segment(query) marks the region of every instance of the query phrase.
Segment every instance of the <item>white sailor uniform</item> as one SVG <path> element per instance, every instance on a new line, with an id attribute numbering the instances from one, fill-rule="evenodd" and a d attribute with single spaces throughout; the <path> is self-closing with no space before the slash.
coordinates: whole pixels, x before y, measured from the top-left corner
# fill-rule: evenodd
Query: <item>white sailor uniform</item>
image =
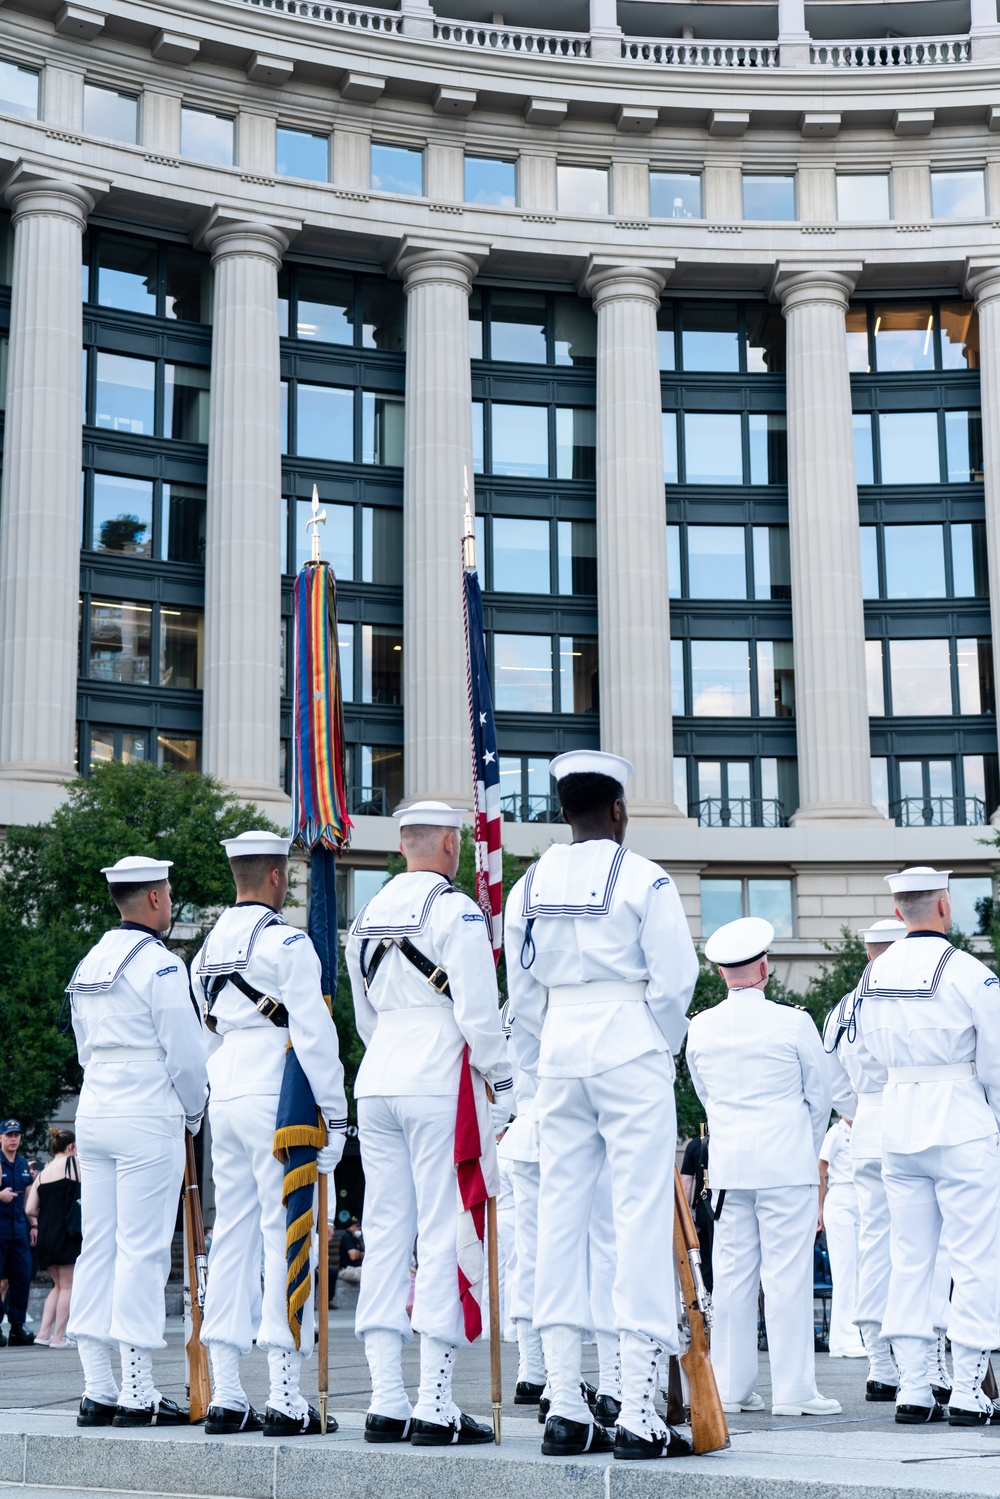
<path id="1" fill-rule="evenodd" d="M 75 1271 L 68 1332 L 77 1340 L 87 1380 L 86 1396 L 100 1403 L 115 1403 L 106 1352 L 92 1361 L 91 1343 L 149 1350 L 164 1348 L 165 1289 L 185 1155 L 184 1127 L 197 1130 L 206 1102 L 205 1048 L 201 1023 L 191 1001 L 184 965 L 151 929 L 128 923 L 104 935 L 78 966 L 68 988 L 79 1059 L 85 1073 L 75 1120 L 81 1171 L 83 1246 Z M 145 1406 L 160 1401 L 149 1380 L 149 1388 L 122 1392 L 122 1405 Z"/>
<path id="2" fill-rule="evenodd" d="M 757 1342 L 758 1285 L 763 1285 L 774 1408 L 789 1407 L 795 1412 L 817 1399 L 813 1319 L 813 1254 L 818 1208 L 818 1155 L 830 1117 L 830 1085 L 820 1037 L 809 1014 L 769 1001 L 760 989 L 731 989 L 726 1000 L 692 1018 L 685 1055 L 693 1085 L 705 1108 L 711 1141 L 711 1176 L 716 1202 L 726 1192 L 713 1240 L 713 1309 L 712 1360 L 723 1404 L 737 1408 L 751 1404 L 758 1365 Z"/>
<path id="3" fill-rule="evenodd" d="M 307 1078 L 331 1140 L 343 1140 L 348 1115 L 337 1033 L 322 993 L 320 961 L 310 938 L 262 903 L 246 902 L 223 911 L 191 966 L 192 988 L 217 1028 L 208 1036 L 212 1157 L 216 1204 L 202 1336 L 212 1356 L 214 1405 L 234 1410 L 247 1405 L 238 1372 L 238 1358 L 250 1352 L 254 1339 L 269 1351 L 272 1408 L 290 1416 L 303 1416 L 309 1407 L 297 1390 L 301 1363 L 313 1347 L 313 1314 L 311 1297 L 302 1309 L 301 1354 L 297 1355 L 286 1311 L 286 1225 L 282 1197 L 283 1165 L 273 1154 L 277 1109 L 289 1040 Z M 230 973 L 284 1008 L 272 1022 L 230 978 L 215 995 L 214 986 Z M 263 1299 L 260 1303 L 261 1234 L 264 1246 Z M 259 1331 L 254 1325 L 256 1305 L 261 1304 Z"/>
<path id="4" fill-rule="evenodd" d="M 988 1350 L 1000 1343 L 1000 1294 L 997 1270 L 997 1229 L 1000 1212 L 1000 1009 L 997 977 L 971 954 L 955 950 L 942 935 L 927 931 L 895 943 L 868 966 L 859 985 L 853 1013 L 857 1035 L 873 1061 L 864 1063 L 874 1079 L 885 1068 L 887 1078 L 883 1098 L 883 1175 L 891 1219 L 892 1262 L 882 1334 L 892 1342 L 901 1376 L 896 1403 L 929 1407 L 933 1404 L 926 1355 L 933 1342 L 934 1275 L 939 1239 L 943 1237 L 954 1285 L 947 1326 L 955 1363 L 951 1409 L 974 1411 L 982 1407 L 980 1386 Z"/>
<path id="5" fill-rule="evenodd" d="M 588 1234 L 594 1193 L 606 1158 L 610 1162 L 617 1263 L 612 1296 L 615 1328 L 621 1333 L 623 1405 L 619 1424 L 642 1439 L 663 1435 L 651 1402 L 660 1352 L 677 1352 L 677 1317 L 671 1261 L 673 1218 L 673 1143 L 676 1137 L 673 1055 L 684 1041 L 687 1011 L 697 974 L 697 960 L 676 888 L 660 867 L 607 839 L 551 846 L 514 887 L 506 903 L 506 968 L 515 1022 L 540 1040 L 536 1069 L 541 1178 L 533 1321 L 541 1333 L 552 1393 L 551 1414 L 580 1424 L 592 1421 L 579 1386 L 581 1337 L 592 1321 L 588 1260 Z"/>
<path id="6" fill-rule="evenodd" d="M 851 1127 L 840 1118 L 827 1130 L 818 1158 L 827 1165 L 827 1184 L 823 1213 L 832 1282 L 829 1340 L 830 1357 L 863 1357 L 865 1351 L 857 1328 L 859 1208 L 851 1154 Z"/>
<path id="7" fill-rule="evenodd" d="M 363 1221 L 366 1255 L 356 1321 L 372 1374 L 371 1415 L 405 1422 L 412 1416 L 442 1427 L 456 1423 L 461 1413 L 451 1400 L 451 1372 L 455 1348 L 466 1343 L 457 1261 L 458 1193 L 454 1161 L 457 1102 L 464 1050 L 468 1045 L 484 1149 L 483 1170 L 488 1186 L 496 1177 L 495 1143 L 484 1086 L 488 1083 L 499 1101 L 511 1099 L 511 1069 L 499 1012 L 494 959 L 483 916 L 476 905 L 439 873 L 399 873 L 376 894 L 354 921 L 346 947 L 358 1033 L 367 1048 L 355 1082 L 360 1142 L 366 1185 Z M 416 1407 L 412 1409 L 402 1381 L 401 1347 L 415 1331 L 421 1334 L 421 1383 Z M 436 988 L 395 943 L 404 938 L 439 974 Z M 418 1265 L 411 1320 L 405 1315 L 413 1240 L 418 1239 Z M 373 973 L 370 965 L 383 940 L 389 942 Z M 441 991 L 445 975 L 451 998 Z"/>

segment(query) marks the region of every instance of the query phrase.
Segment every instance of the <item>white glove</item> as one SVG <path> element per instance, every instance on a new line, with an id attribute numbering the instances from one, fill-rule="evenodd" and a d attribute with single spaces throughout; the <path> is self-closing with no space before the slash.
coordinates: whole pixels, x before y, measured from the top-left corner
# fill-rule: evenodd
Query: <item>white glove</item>
<path id="1" fill-rule="evenodd" d="M 506 1129 L 511 1117 L 511 1104 L 505 1093 L 501 1102 L 494 1101 L 490 1105 L 494 1135 L 498 1135 Z"/>
<path id="2" fill-rule="evenodd" d="M 197 1136 L 201 1126 L 203 1115 L 200 1114 L 196 1116 L 189 1116 L 185 1118 L 185 1125 L 188 1132 L 193 1136 Z"/>
<path id="3" fill-rule="evenodd" d="M 346 1135 L 342 1132 L 335 1132 L 328 1135 L 328 1143 L 318 1151 L 317 1168 L 319 1173 L 325 1175 L 331 1175 L 342 1158 L 346 1142 Z"/>

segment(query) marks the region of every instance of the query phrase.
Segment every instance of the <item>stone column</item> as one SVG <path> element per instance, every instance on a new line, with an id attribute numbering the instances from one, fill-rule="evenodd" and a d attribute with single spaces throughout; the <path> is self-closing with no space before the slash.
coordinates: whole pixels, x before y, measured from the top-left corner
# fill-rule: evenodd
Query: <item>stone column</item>
<path id="1" fill-rule="evenodd" d="M 473 480 L 468 300 L 482 254 L 405 240 L 393 266 L 403 277 L 407 301 L 407 330 L 404 498 L 404 633 L 405 797 L 434 798 L 460 805 L 471 805 L 469 730 L 462 594 L 461 543 L 464 520 L 463 478 L 467 475 L 471 496 Z"/>
<path id="2" fill-rule="evenodd" d="M 240 796 L 275 801 L 279 797 L 281 454 L 277 273 L 289 238 L 280 228 L 245 221 L 212 228 L 205 237 L 215 270 L 207 506 L 203 764 Z"/>
<path id="3" fill-rule="evenodd" d="M 628 788 L 631 815 L 643 819 L 680 818 L 674 799 L 670 664 L 670 640 L 660 380 L 657 355 L 656 318 L 665 272 L 645 266 L 600 263 L 592 259 L 583 278 L 598 317 L 597 392 L 597 532 L 601 747 L 632 760 L 636 770 Z"/>
<path id="4" fill-rule="evenodd" d="M 984 494 L 992 641 L 995 678 L 1000 665 L 1000 260 L 992 263 L 973 263 L 969 266 L 966 287 L 967 292 L 974 297 L 978 315 L 982 424 L 984 456 Z M 994 823 L 1000 822 L 1000 808 L 991 818 Z"/>
<path id="5" fill-rule="evenodd" d="M 65 182 L 37 180 L 16 183 L 6 194 L 14 225 L 13 273 L 0 532 L 0 779 L 31 782 L 60 781 L 73 775 L 76 708 L 82 437 L 82 308 L 80 286 L 82 232 L 96 200 L 85 188 Z"/>
<path id="6" fill-rule="evenodd" d="M 775 285 L 786 321 L 787 357 L 788 493 L 800 806 L 793 822 L 835 824 L 881 818 L 872 803 L 858 512 L 845 329 L 847 306 L 860 266 L 832 269 L 779 266 Z"/>

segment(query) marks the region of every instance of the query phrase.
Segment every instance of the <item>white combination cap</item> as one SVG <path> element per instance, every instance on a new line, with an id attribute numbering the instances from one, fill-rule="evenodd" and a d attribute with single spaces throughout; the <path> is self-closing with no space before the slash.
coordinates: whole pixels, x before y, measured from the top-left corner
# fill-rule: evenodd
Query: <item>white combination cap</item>
<path id="1" fill-rule="evenodd" d="M 392 815 L 398 820 L 400 828 L 412 826 L 435 826 L 449 828 L 459 828 L 465 815 L 464 809 L 451 807 L 446 803 L 434 800 L 425 800 L 412 803 L 405 807 L 398 807 Z"/>
<path id="2" fill-rule="evenodd" d="M 877 921 L 867 928 L 857 930 L 857 935 L 863 942 L 869 945 L 884 943 L 892 943 L 905 937 L 907 932 L 906 923 L 894 917 Z"/>
<path id="3" fill-rule="evenodd" d="M 765 954 L 774 938 L 774 927 L 763 918 L 745 917 L 723 925 L 712 934 L 705 945 L 705 956 L 711 963 L 724 967 L 740 967 Z"/>
<path id="4" fill-rule="evenodd" d="M 557 782 L 570 775 L 577 774 L 598 774 L 611 778 L 623 787 L 634 770 L 632 763 L 622 757 L 605 752 L 588 750 L 573 750 L 555 757 L 549 764 L 549 772 Z"/>
<path id="5" fill-rule="evenodd" d="M 221 840 L 221 844 L 226 850 L 229 859 L 235 858 L 268 855 L 288 855 L 291 840 L 288 837 L 262 830 L 251 830 L 232 838 Z"/>
<path id="6" fill-rule="evenodd" d="M 884 877 L 892 893 L 932 892 L 938 890 L 947 890 L 951 870 L 942 871 L 924 866 L 916 866 Z"/>
<path id="7" fill-rule="evenodd" d="M 172 865 L 172 861 L 157 860 L 146 856 L 126 856 L 112 866 L 102 868 L 102 872 L 110 885 L 129 883 L 153 883 L 162 881 L 168 878 L 168 872 Z"/>

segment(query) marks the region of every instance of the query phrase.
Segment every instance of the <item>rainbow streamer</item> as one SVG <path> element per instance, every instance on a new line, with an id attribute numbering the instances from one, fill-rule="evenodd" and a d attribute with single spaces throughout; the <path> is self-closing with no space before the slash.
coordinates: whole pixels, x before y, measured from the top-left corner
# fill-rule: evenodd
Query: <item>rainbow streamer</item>
<path id="1" fill-rule="evenodd" d="M 325 563 L 305 563 L 294 584 L 295 645 L 292 815 L 291 838 L 306 850 L 320 846 L 337 852 L 348 845 L 351 823 L 347 810 L 343 714 L 337 640 L 336 587 L 333 570 Z"/>

